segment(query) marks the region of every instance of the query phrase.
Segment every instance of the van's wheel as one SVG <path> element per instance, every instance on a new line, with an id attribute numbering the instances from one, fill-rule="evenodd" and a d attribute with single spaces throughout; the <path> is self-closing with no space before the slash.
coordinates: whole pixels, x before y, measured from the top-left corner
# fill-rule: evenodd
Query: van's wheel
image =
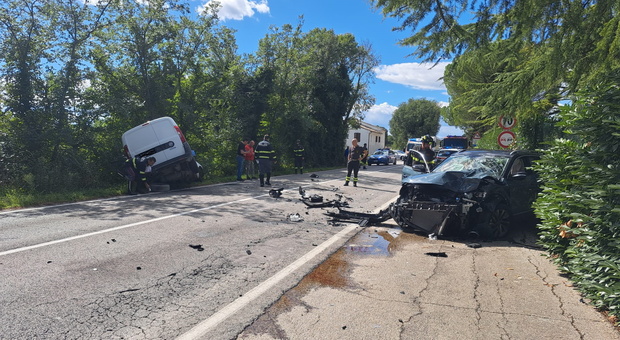
<path id="1" fill-rule="evenodd" d="M 484 236 L 493 239 L 498 239 L 507 235 L 510 230 L 511 222 L 511 217 L 508 208 L 505 204 L 500 203 L 496 205 L 494 209 L 483 211 L 479 217 L 479 221 L 476 229 Z"/>

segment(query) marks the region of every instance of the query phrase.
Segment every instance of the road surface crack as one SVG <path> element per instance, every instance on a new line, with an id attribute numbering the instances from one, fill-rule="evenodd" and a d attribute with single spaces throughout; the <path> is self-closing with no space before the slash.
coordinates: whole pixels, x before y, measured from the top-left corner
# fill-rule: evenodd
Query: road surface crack
<path id="1" fill-rule="evenodd" d="M 556 297 L 562 316 L 566 317 L 569 321 L 574 330 L 579 334 L 579 339 L 584 339 L 585 335 L 576 325 L 576 321 L 573 315 L 567 312 L 564 307 L 564 302 L 561 297 L 556 291 L 556 287 L 560 283 L 553 283 L 548 281 L 548 275 L 544 274 L 540 269 L 538 265 L 532 261 L 531 256 L 528 256 L 527 260 L 535 269 L 535 274 L 544 282 L 546 286 L 550 287 L 552 294 Z"/>

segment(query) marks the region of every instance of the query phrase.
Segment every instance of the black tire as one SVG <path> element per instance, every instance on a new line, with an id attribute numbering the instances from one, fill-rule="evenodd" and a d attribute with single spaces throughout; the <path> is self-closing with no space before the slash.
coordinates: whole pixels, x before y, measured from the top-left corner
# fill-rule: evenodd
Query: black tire
<path id="1" fill-rule="evenodd" d="M 507 235 L 510 230 L 511 224 L 511 219 L 510 212 L 505 204 L 500 203 L 496 205 L 494 209 L 483 211 L 479 217 L 479 221 L 476 230 L 484 237 L 494 239 L 498 239 Z"/>

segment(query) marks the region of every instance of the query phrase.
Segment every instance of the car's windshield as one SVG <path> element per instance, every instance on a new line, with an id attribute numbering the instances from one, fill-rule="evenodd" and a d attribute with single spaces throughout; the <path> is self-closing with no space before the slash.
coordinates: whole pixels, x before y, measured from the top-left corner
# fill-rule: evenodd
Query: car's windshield
<path id="1" fill-rule="evenodd" d="M 381 150 L 376 150 L 378 151 L 375 151 L 374 155 L 385 155 L 389 152 Z"/>
<path id="2" fill-rule="evenodd" d="M 467 155 L 457 154 L 459 155 L 453 155 L 440 164 L 433 172 L 440 172 L 457 171 L 467 173 L 468 177 L 482 178 L 484 177 L 491 176 L 497 179 L 500 179 L 501 173 L 509 159 L 508 155 L 471 154 Z"/>

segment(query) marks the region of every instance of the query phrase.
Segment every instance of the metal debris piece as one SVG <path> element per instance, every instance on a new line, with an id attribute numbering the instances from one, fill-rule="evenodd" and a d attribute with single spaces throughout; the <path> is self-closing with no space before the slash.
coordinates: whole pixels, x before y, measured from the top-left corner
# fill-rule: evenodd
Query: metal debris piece
<path id="1" fill-rule="evenodd" d="M 277 189 L 272 189 L 269 191 L 269 195 L 274 198 L 279 198 L 282 194 L 282 190 L 283 192 L 284 188 L 281 188 Z"/>
<path id="2" fill-rule="evenodd" d="M 351 211 L 349 211 L 338 208 L 338 212 L 328 212 L 325 214 L 339 221 L 348 221 L 361 223 L 364 219 L 368 221 L 364 226 L 372 224 L 380 223 L 386 221 L 391 218 L 391 216 L 388 209 L 382 210 L 378 213 L 374 214 L 370 213 L 362 213 Z"/>
<path id="3" fill-rule="evenodd" d="M 310 196 L 310 201 L 313 202 L 323 202 L 323 197 L 321 195 L 313 194 L 314 195 Z"/>
<path id="4" fill-rule="evenodd" d="M 449 256 L 444 252 L 428 252 L 424 254 L 426 255 L 436 257 L 443 257 L 445 258 Z"/>
<path id="5" fill-rule="evenodd" d="M 203 249 L 202 245 L 191 245 L 190 243 L 189 247 L 198 251 L 204 251 L 204 247 Z"/>

